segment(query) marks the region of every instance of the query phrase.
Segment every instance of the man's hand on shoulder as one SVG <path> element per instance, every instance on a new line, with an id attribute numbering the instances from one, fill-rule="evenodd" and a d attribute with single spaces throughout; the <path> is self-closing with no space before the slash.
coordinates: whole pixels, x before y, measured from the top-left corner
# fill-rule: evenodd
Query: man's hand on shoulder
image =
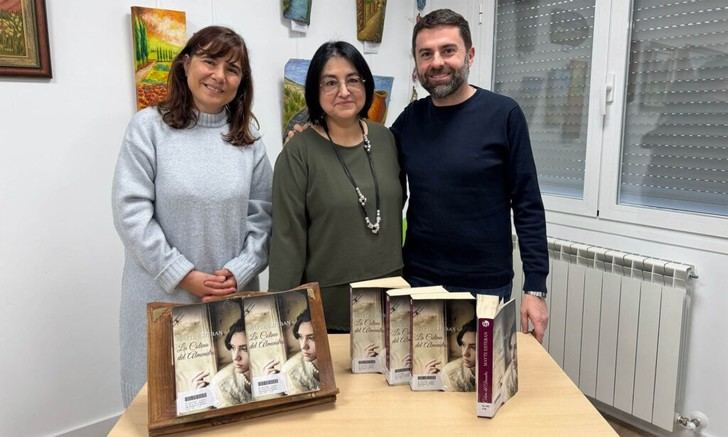
<path id="1" fill-rule="evenodd" d="M 543 298 L 534 296 L 524 293 L 522 297 L 520 312 L 521 318 L 521 331 L 527 334 L 529 319 L 534 326 L 533 334 L 540 343 L 542 343 L 546 328 L 547 328 L 549 319 L 548 310 L 545 300 Z"/>
<path id="2" fill-rule="evenodd" d="M 308 122 L 304 124 L 296 123 L 292 126 L 292 129 L 288 131 L 285 138 L 284 139 L 284 145 L 292 138 L 299 133 L 302 132 L 309 127 L 312 124 L 308 123 Z"/>

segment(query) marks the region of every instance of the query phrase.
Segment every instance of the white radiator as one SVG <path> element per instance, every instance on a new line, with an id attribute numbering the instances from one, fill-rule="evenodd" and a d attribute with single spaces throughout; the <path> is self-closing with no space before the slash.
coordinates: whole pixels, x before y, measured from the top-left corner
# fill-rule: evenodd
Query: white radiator
<path id="1" fill-rule="evenodd" d="M 686 301 L 688 281 L 692 274 L 692 266 L 549 238 L 550 272 L 547 280 L 550 320 L 543 344 L 553 358 L 587 396 L 668 431 L 672 431 L 676 412 L 682 345 L 686 323 Z M 514 267 L 513 296 L 520 302 L 523 277 L 520 254 L 514 240 Z"/>

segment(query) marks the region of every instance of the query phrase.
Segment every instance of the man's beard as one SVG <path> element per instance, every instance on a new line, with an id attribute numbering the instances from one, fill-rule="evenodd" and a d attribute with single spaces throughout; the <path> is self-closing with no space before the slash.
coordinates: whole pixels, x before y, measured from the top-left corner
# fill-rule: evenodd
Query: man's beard
<path id="1" fill-rule="evenodd" d="M 440 99 L 450 96 L 455 92 L 466 82 L 469 75 L 469 56 L 466 56 L 464 64 L 460 69 L 454 70 L 449 67 L 444 66 L 437 70 L 430 69 L 423 74 L 418 73 L 418 79 L 423 87 L 427 90 L 432 97 Z M 434 84 L 429 81 L 427 76 L 431 73 L 437 74 L 440 73 L 451 73 L 452 77 L 450 81 L 443 83 Z"/>

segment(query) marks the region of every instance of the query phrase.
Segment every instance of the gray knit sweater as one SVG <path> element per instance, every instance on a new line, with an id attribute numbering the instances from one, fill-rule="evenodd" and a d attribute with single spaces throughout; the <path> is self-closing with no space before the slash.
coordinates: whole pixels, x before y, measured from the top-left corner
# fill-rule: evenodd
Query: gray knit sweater
<path id="1" fill-rule="evenodd" d="M 195 127 L 184 129 L 174 129 L 165 124 L 155 108 L 148 108 L 137 113 L 128 125 L 121 148 L 114 177 L 112 197 L 114 224 L 125 247 L 125 254 L 120 315 L 121 367 L 122 394 L 126 407 L 146 380 L 146 303 L 154 301 L 189 303 L 200 301 L 194 296 L 176 286 L 193 269 L 209 273 L 226 267 L 235 275 L 239 289 L 258 289 L 257 275 L 267 266 L 271 218 L 271 191 L 272 171 L 263 142 L 259 140 L 250 146 L 236 147 L 224 141 L 221 136 L 229 130 L 225 112 L 218 114 L 201 114 Z"/>

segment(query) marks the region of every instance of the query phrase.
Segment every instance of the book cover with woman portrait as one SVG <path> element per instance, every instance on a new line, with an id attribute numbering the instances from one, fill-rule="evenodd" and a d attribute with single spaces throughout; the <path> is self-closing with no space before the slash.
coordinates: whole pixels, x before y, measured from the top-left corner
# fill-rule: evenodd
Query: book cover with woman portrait
<path id="1" fill-rule="evenodd" d="M 184 415 L 193 413 L 217 406 L 223 401 L 216 386 L 210 386 L 217 373 L 227 373 L 223 371 L 233 360 L 225 345 L 230 331 L 229 327 L 242 315 L 240 299 L 228 299 L 222 301 L 206 304 L 198 304 L 179 306 L 172 309 L 172 325 L 176 392 L 177 396 L 177 415 Z"/>
<path id="2" fill-rule="evenodd" d="M 350 283 L 351 325 L 351 356 L 353 373 L 378 373 L 383 372 L 383 358 L 386 354 L 384 329 L 385 311 L 384 305 L 386 290 L 409 287 L 409 284 L 400 277 L 393 277 Z"/>
<path id="3" fill-rule="evenodd" d="M 320 390 L 319 362 L 316 346 L 316 337 L 305 291 L 291 291 L 278 294 L 277 298 L 282 329 L 285 342 L 286 360 L 281 369 L 286 378 L 288 395 Z"/>
<path id="4" fill-rule="evenodd" d="M 281 368 L 287 358 L 286 349 L 276 295 L 272 293 L 264 296 L 246 297 L 243 302 L 245 322 L 248 340 L 248 349 L 250 356 L 251 378 L 252 395 L 255 400 L 267 399 L 279 396 L 287 391 L 286 379 L 280 374 Z"/>
<path id="5" fill-rule="evenodd" d="M 432 390 L 465 391 L 474 390 L 475 377 L 469 378 L 468 371 L 473 372 L 467 365 L 467 353 L 463 354 L 461 346 L 451 348 L 451 344 L 458 344 L 463 322 L 472 319 L 475 313 L 475 300 L 469 292 L 441 292 L 417 294 L 411 296 L 412 314 L 411 342 L 412 346 L 412 373 L 410 384 L 411 390 Z M 473 367 L 475 357 L 473 352 Z"/>

